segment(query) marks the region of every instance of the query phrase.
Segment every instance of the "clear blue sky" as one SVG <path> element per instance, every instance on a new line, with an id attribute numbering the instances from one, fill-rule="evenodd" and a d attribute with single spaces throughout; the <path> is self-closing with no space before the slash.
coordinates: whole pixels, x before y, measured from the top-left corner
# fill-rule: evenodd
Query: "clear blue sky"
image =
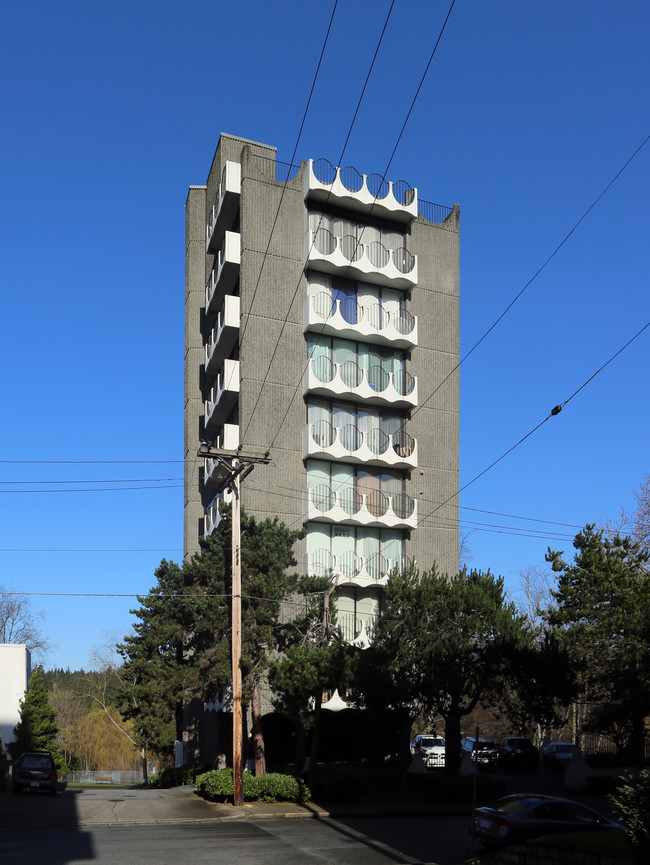
<path id="1" fill-rule="evenodd" d="M 188 185 L 204 183 L 220 131 L 276 145 L 280 161 L 291 158 L 334 3 L 125 2 L 7 2 L 3 6 L 0 51 L 3 133 L 0 139 L 3 416 L 0 431 L 0 584 L 30 593 L 53 645 L 45 665 L 79 668 L 106 633 L 122 636 L 131 629 L 128 597 L 55 597 L 44 593 L 144 594 L 162 557 L 181 560 L 182 542 L 184 205 Z M 461 206 L 461 346 L 465 355 L 513 300 L 648 135 L 650 5 L 644 0 L 494 0 L 457 0 L 387 176 L 412 182 L 423 199 Z M 501 322 L 461 367 L 461 485 L 466 484 L 547 417 L 650 320 L 648 299 L 650 143 L 640 152 Z M 520 569 L 543 565 L 546 546 L 569 550 L 577 527 L 615 517 L 650 470 L 648 377 L 650 328 L 554 417 L 460 496 L 462 525 L 470 528 L 471 565 L 502 574 L 515 593 Z M 397 0 L 342 162 L 368 173 L 384 171 L 449 7 L 449 0 Z M 339 159 L 390 2 L 340 0 L 296 157 Z"/>

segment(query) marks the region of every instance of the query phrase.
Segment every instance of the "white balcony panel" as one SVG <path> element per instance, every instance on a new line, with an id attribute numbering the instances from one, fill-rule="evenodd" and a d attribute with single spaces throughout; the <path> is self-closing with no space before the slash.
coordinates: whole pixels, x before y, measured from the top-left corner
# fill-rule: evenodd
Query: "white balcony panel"
<path id="1" fill-rule="evenodd" d="M 206 510 L 204 520 L 204 535 L 211 535 L 219 526 L 223 519 L 220 508 L 223 503 L 231 504 L 232 494 L 230 490 L 225 490 L 217 496 Z"/>
<path id="2" fill-rule="evenodd" d="M 316 428 L 314 424 L 307 424 L 303 431 L 303 459 L 311 457 L 332 460 L 341 460 L 348 463 L 383 466 L 408 470 L 418 467 L 417 444 L 415 440 L 406 441 L 404 436 L 381 436 L 380 442 L 377 435 L 358 433 L 348 433 L 345 429 L 329 428 L 325 431 Z"/>
<path id="3" fill-rule="evenodd" d="M 313 521 L 383 528 L 415 529 L 417 525 L 417 503 L 407 495 L 391 496 L 380 493 L 353 493 L 347 496 L 345 490 L 323 492 L 318 488 L 306 490 L 303 494 L 303 523 Z"/>
<path id="4" fill-rule="evenodd" d="M 232 295 L 226 295 L 221 309 L 217 317 L 217 322 L 205 346 L 205 355 L 204 360 L 206 372 L 216 372 L 222 362 L 231 352 L 238 340 L 240 325 L 240 297 Z"/>
<path id="5" fill-rule="evenodd" d="M 367 648 L 372 645 L 376 634 L 377 624 L 379 617 L 371 614 L 363 615 L 357 615 L 350 613 L 337 614 L 336 623 L 342 638 L 345 643 L 352 644 L 362 649 Z"/>
<path id="6" fill-rule="evenodd" d="M 377 344 L 387 345 L 408 351 L 418 345 L 417 318 L 404 313 L 393 315 L 384 311 L 380 304 L 376 303 L 369 306 L 357 304 L 354 316 L 349 314 L 349 304 L 344 307 L 339 299 L 332 301 L 326 292 L 305 299 L 303 314 L 303 328 L 305 332 L 309 331 Z"/>
<path id="7" fill-rule="evenodd" d="M 408 377 L 409 387 L 400 387 L 400 381 L 406 377 L 387 372 L 381 376 L 369 375 L 367 370 L 350 371 L 347 364 L 340 364 L 318 357 L 311 360 L 307 365 L 303 378 L 303 394 L 311 393 L 318 396 L 343 398 L 353 401 L 364 401 L 371 404 L 388 405 L 398 408 L 411 408 L 418 405 L 417 378 Z M 374 379 L 380 379 L 375 383 Z"/>
<path id="8" fill-rule="evenodd" d="M 392 571 L 397 568 L 401 570 L 408 568 L 412 562 L 406 556 L 395 559 L 389 559 L 378 554 L 371 557 L 360 556 L 352 552 L 348 552 L 340 556 L 333 555 L 327 550 L 323 549 L 312 553 L 305 554 L 303 561 L 303 572 L 310 576 L 330 576 L 337 585 L 355 585 L 360 587 L 377 586 L 385 585 Z"/>
<path id="9" fill-rule="evenodd" d="M 211 444 L 213 447 L 227 450 L 237 450 L 240 444 L 239 437 L 239 425 L 235 424 L 224 424 L 221 432 Z M 219 464 L 217 460 L 210 458 L 204 458 L 204 485 L 209 485 L 219 482 L 218 470 Z"/>
<path id="10" fill-rule="evenodd" d="M 226 227 L 231 226 L 239 207 L 241 188 L 241 167 L 239 163 L 227 161 L 222 172 L 222 179 L 217 194 L 216 200 L 212 207 L 206 230 L 206 253 L 215 254 L 221 245 Z"/>
<path id="11" fill-rule="evenodd" d="M 310 158 L 305 175 L 304 197 L 309 200 L 326 202 L 353 210 L 358 213 L 371 214 L 375 217 L 382 217 L 401 222 L 410 223 L 418 216 L 417 189 L 410 188 L 407 184 L 388 181 L 376 183 L 378 194 L 374 194 L 369 189 L 368 175 L 362 175 L 353 169 L 334 168 L 323 160 L 318 160 L 316 166 Z M 345 182 L 349 174 L 350 178 Z"/>
<path id="12" fill-rule="evenodd" d="M 211 391 L 210 398 L 205 401 L 205 410 L 204 414 L 206 427 L 213 427 L 222 424 L 232 411 L 238 399 L 240 386 L 239 375 L 239 362 L 231 359 L 226 359 L 219 374 L 215 385 Z"/>
<path id="13" fill-rule="evenodd" d="M 205 309 L 208 314 L 216 315 L 221 307 L 225 295 L 232 292 L 238 280 L 241 261 L 241 241 L 240 234 L 236 232 L 226 231 L 223 243 L 216 258 L 206 286 L 205 301 Z"/>
<path id="14" fill-rule="evenodd" d="M 389 250 L 382 247 L 383 251 L 377 249 L 378 243 L 365 244 L 346 237 L 335 237 L 326 230 L 321 228 L 316 232 L 309 231 L 306 237 L 304 256 L 305 266 L 328 273 L 343 275 L 349 278 L 382 285 L 401 290 L 410 290 L 417 284 L 418 278 L 417 256 L 412 255 L 404 250 Z"/>

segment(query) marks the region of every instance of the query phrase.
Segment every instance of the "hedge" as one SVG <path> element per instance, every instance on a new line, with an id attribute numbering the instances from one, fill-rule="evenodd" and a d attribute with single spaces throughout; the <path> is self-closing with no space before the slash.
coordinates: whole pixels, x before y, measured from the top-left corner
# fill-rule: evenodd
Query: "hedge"
<path id="1" fill-rule="evenodd" d="M 187 784 L 194 784 L 196 779 L 197 775 L 204 773 L 210 768 L 207 764 L 197 763 L 174 768 L 170 767 L 163 769 L 160 773 L 150 775 L 147 783 L 150 788 L 162 788 L 166 789 Z"/>
<path id="2" fill-rule="evenodd" d="M 245 801 L 255 801 L 262 800 L 266 802 L 283 801 L 302 803 L 310 799 L 310 791 L 303 781 L 295 776 L 272 773 L 257 777 L 248 772 L 243 773 L 243 792 Z M 209 801 L 222 802 L 230 800 L 234 797 L 233 777 L 231 768 L 209 771 L 196 776 L 197 793 Z"/>

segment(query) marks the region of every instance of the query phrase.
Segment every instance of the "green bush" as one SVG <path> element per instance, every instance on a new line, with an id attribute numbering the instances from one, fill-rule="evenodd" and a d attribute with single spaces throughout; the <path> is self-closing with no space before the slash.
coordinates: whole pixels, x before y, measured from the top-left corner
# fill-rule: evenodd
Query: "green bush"
<path id="1" fill-rule="evenodd" d="M 650 861 L 650 786 L 650 771 L 645 770 L 638 773 L 636 777 L 622 784 L 616 792 L 610 796 L 610 800 L 619 818 L 624 825 L 626 834 L 636 851 L 646 857 L 645 861 Z"/>
<path id="2" fill-rule="evenodd" d="M 194 784 L 197 776 L 209 770 L 209 766 L 205 764 L 190 764 L 180 767 L 167 767 L 157 774 L 150 775 L 148 779 L 148 787 L 153 788 L 166 789 L 187 784 Z"/>
<path id="3" fill-rule="evenodd" d="M 244 772 L 243 779 L 243 792 L 245 801 L 253 801 L 262 800 L 268 802 L 278 801 L 301 802 L 307 801 L 310 796 L 309 790 L 302 780 L 293 776 L 272 773 L 257 777 L 248 772 Z M 234 795 L 232 768 L 204 772 L 196 777 L 197 792 L 204 798 L 210 801 L 224 802 L 232 799 Z"/>

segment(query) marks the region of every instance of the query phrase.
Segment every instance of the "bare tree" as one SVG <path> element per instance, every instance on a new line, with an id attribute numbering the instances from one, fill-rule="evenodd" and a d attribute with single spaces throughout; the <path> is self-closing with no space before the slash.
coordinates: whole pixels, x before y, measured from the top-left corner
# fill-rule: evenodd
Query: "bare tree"
<path id="1" fill-rule="evenodd" d="M 467 564 L 473 560 L 468 541 L 472 531 L 470 530 L 460 530 L 459 535 L 459 565 L 461 566 Z"/>
<path id="2" fill-rule="evenodd" d="M 43 655 L 49 650 L 50 644 L 40 631 L 39 624 L 45 617 L 43 612 L 33 610 L 29 598 L 24 594 L 18 591 L 0 586 L 0 642 L 25 645 L 30 652 Z"/>
<path id="3" fill-rule="evenodd" d="M 537 566 L 530 566 L 519 571 L 520 581 L 520 590 L 515 595 L 514 601 L 520 613 L 525 614 L 532 625 L 541 625 L 540 611 L 547 609 L 554 603 L 552 593 L 555 583 L 555 578 L 551 569 Z"/>
<path id="4" fill-rule="evenodd" d="M 623 522 L 623 527 L 632 538 L 644 547 L 650 548 L 650 474 L 647 474 L 638 491 L 635 492 L 637 507 L 632 513 L 627 514 L 623 508 L 622 512 Z"/>

